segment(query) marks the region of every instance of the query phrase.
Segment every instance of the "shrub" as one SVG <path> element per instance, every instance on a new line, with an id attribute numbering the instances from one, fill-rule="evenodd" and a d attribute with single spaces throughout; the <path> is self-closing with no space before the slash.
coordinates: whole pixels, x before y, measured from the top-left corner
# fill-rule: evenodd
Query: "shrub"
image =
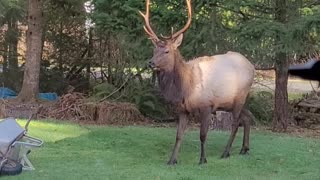
<path id="1" fill-rule="evenodd" d="M 141 82 L 134 79 L 129 81 L 122 87 L 117 87 L 113 85 L 106 82 L 101 84 L 95 85 L 92 92 L 91 97 L 96 100 L 100 100 L 104 98 L 110 101 L 130 102 L 135 104 L 143 115 L 161 118 L 168 116 L 168 105 L 164 101 L 158 92 L 151 83 L 147 79 Z"/>
<path id="2" fill-rule="evenodd" d="M 260 92 L 256 92 L 250 93 L 247 104 L 248 109 L 252 112 L 258 122 L 256 123 L 260 123 L 265 125 L 270 124 L 272 120 L 273 108 L 274 100 L 272 92 L 264 91 L 258 91 Z"/>

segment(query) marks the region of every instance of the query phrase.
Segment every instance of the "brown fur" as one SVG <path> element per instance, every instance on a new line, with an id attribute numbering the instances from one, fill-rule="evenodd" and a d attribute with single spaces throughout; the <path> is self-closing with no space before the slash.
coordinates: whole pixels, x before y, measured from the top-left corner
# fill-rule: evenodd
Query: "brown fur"
<path id="1" fill-rule="evenodd" d="M 247 91 L 239 91 L 237 96 L 225 102 L 219 102 L 214 100 L 209 100 L 204 104 L 200 104 L 189 98 L 189 94 L 193 91 L 196 83 L 202 81 L 202 71 L 193 71 L 193 68 L 200 68 L 198 64 L 204 61 L 215 60 L 211 57 L 206 56 L 198 58 L 194 61 L 185 62 L 178 49 L 176 49 L 171 53 L 174 53 L 174 63 L 170 66 L 164 66 L 167 67 L 157 72 L 160 90 L 165 99 L 176 106 L 179 113 L 179 120 L 177 130 L 176 144 L 168 164 L 173 164 L 177 163 L 177 157 L 182 138 L 187 125 L 187 114 L 196 110 L 200 112 L 200 118 L 201 126 L 200 130 L 201 150 L 200 164 L 207 162 L 205 154 L 205 144 L 211 113 L 217 110 L 223 110 L 232 112 L 234 121 L 232 127 L 232 131 L 228 142 L 222 157 L 228 157 L 230 153 L 230 149 L 238 129 L 240 120 L 239 119 L 247 95 Z M 243 146 L 241 150 L 241 154 L 247 154 L 249 149 L 249 140 L 250 124 L 245 119 L 244 126 Z M 168 42 L 169 46 L 173 42 Z"/>
<path id="2" fill-rule="evenodd" d="M 170 159 L 168 164 L 176 164 L 178 153 L 187 124 L 187 115 L 191 112 L 195 110 L 199 111 L 201 124 L 200 131 L 201 151 L 200 160 L 200 164 L 206 163 L 205 145 L 211 114 L 221 107 L 224 110 L 231 111 L 233 116 L 233 121 L 231 134 L 222 157 L 224 158 L 229 156 L 231 147 L 239 126 L 239 118 L 251 85 L 253 81 L 254 69 L 248 60 L 239 53 L 229 52 L 225 55 L 212 57 L 205 56 L 189 62 L 185 62 L 178 49 L 182 42 L 183 37 L 183 33 L 187 30 L 191 23 L 192 8 L 191 7 L 191 0 L 186 0 L 188 12 L 188 20 L 185 26 L 179 31 L 168 38 L 159 39 L 152 29 L 149 22 L 149 10 L 150 0 L 146 0 L 146 13 L 139 12 L 144 17 L 145 24 L 144 29 L 155 46 L 153 57 L 149 63 L 149 66 L 158 71 L 157 74 L 159 82 L 159 86 L 163 96 L 169 102 L 177 106 L 179 114 L 179 119 L 177 127 L 176 142 Z M 244 124 L 244 135 L 242 148 L 240 154 L 247 154 L 249 147 L 249 138 L 250 124 L 246 121 Z M 226 83 L 235 83 L 225 88 L 220 88 Z M 222 74 L 224 78 L 218 77 Z"/>
<path id="3" fill-rule="evenodd" d="M 168 70 L 158 71 L 157 73 L 159 82 L 159 86 L 163 96 L 169 102 L 176 105 L 182 105 L 185 103 L 185 99 L 188 95 L 189 90 L 194 87 L 193 86 L 193 82 L 195 81 L 189 66 L 185 63 L 182 56 L 181 57 L 179 50 L 175 51 L 175 60 L 174 67 L 172 71 Z"/>

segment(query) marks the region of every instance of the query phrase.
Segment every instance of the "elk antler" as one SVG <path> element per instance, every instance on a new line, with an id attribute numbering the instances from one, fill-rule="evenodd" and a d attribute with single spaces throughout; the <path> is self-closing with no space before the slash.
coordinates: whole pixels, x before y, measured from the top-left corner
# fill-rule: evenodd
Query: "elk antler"
<path id="1" fill-rule="evenodd" d="M 188 13 L 188 20 L 186 24 L 182 29 L 171 36 L 172 40 L 173 39 L 177 37 L 181 34 L 185 32 L 189 27 L 191 23 L 192 17 L 191 1 L 192 0 L 186 0 L 187 7 Z"/>
<path id="2" fill-rule="evenodd" d="M 146 0 L 146 12 L 144 15 L 140 10 L 139 12 L 143 17 L 145 22 L 144 29 L 146 32 L 150 37 L 152 39 L 156 41 L 160 41 L 160 40 L 154 32 L 151 27 L 149 21 L 149 12 L 150 0 Z M 185 26 L 179 31 L 174 34 L 172 32 L 171 36 L 167 37 L 163 36 L 162 37 L 166 39 L 173 39 L 177 38 L 180 34 L 184 33 L 189 27 L 191 23 L 192 17 L 191 0 L 186 0 L 187 7 L 188 13 L 188 20 Z"/>
<path id="3" fill-rule="evenodd" d="M 150 37 L 152 39 L 156 41 L 160 41 L 159 39 L 152 29 L 149 22 L 149 12 L 150 0 L 146 0 L 146 13 L 144 14 L 140 11 L 139 10 L 140 15 L 144 18 L 145 24 L 143 27 L 146 32 Z"/>

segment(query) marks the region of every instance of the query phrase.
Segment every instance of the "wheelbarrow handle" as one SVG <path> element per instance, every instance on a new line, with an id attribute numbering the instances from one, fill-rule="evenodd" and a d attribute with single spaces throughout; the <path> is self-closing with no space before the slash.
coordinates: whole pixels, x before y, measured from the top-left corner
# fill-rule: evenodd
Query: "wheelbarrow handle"
<path id="1" fill-rule="evenodd" d="M 11 145 L 14 146 L 17 144 L 21 144 L 27 146 L 35 147 L 39 147 L 43 145 L 43 141 L 40 139 L 26 135 L 22 136 L 30 141 L 28 142 L 20 141 L 16 141 Z"/>
<path id="2" fill-rule="evenodd" d="M 27 132 L 28 131 L 28 127 L 30 122 L 35 115 L 39 113 L 42 108 L 42 105 L 40 105 L 37 109 L 37 111 L 33 113 L 29 116 L 29 118 L 25 126 L 25 131 Z"/>

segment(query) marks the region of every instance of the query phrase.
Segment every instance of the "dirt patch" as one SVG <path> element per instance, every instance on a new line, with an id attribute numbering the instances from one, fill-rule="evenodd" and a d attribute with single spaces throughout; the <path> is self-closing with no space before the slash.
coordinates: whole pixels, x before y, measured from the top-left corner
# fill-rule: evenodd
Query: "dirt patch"
<path id="1" fill-rule="evenodd" d="M 17 118 L 29 118 L 29 117 L 37 112 L 40 106 L 42 107 L 47 106 L 51 106 L 52 103 L 48 102 L 41 102 L 43 101 L 28 103 L 20 103 L 13 99 L 8 99 L 10 100 L 1 100 L 0 103 L 0 118 L 12 117 Z M 35 114 L 34 118 L 39 118 L 36 113 L 36 116 Z"/>

